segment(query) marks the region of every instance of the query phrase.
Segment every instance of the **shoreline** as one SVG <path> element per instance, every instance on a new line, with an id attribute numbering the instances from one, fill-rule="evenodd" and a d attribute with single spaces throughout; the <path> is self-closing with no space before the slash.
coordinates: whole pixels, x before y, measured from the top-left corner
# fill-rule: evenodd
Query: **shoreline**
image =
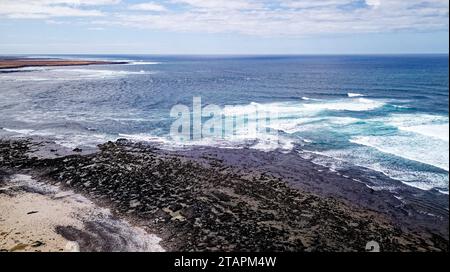
<path id="1" fill-rule="evenodd" d="M 423 218 L 408 219 L 408 215 L 398 216 L 406 211 L 407 205 L 398 210 L 399 201 L 364 186 L 345 185 L 339 192 L 337 183 L 345 177 L 330 177 L 322 168 L 298 161 L 295 171 L 281 167 L 277 162 L 269 164 L 271 154 L 255 152 L 248 156 L 251 151 L 202 149 L 172 152 L 161 150 L 155 147 L 120 140 L 99 145 L 99 150 L 85 153 L 55 151 L 63 155 L 55 155 L 44 141 L 1 139 L 0 152 L 3 171 L 29 174 L 39 181 L 75 191 L 96 203 L 110 208 L 112 213 L 121 218 L 127 218 L 162 238 L 162 245 L 169 250 L 182 251 L 192 250 L 197 251 L 364 251 L 366 243 L 373 240 L 379 242 L 383 251 L 448 251 L 448 235 L 443 234 L 448 228 L 448 217 L 441 219 L 440 228 L 434 229 L 425 224 L 419 228 L 412 228 L 414 223 L 423 222 Z M 296 180 L 285 174 L 298 175 Z M 262 159 L 257 156 L 267 156 L 266 161 Z M 286 159 L 293 159 L 287 155 Z"/>
<path id="2" fill-rule="evenodd" d="M 96 65 L 119 64 L 127 64 L 127 62 L 102 61 L 77 60 L 50 59 L 24 59 L 20 58 L 16 59 L 0 59 L 0 71 L 7 69 L 14 69 L 30 67 L 47 67 L 70 66 L 79 66 Z"/>
<path id="3" fill-rule="evenodd" d="M 128 222 L 114 217 L 108 209 L 100 207 L 82 196 L 71 191 L 63 190 L 55 186 L 39 182 L 28 175 L 17 174 L 13 175 L 5 175 L 0 172 L 0 251 L 51 252 L 110 251 L 129 251 L 160 252 L 165 250 L 159 245 L 160 239 L 154 235 L 148 234 L 141 228 L 132 226 Z M 126 239 L 116 239 L 121 236 Z"/>
<path id="4" fill-rule="evenodd" d="M 162 151 L 167 153 L 188 158 L 200 163 L 211 164 L 219 164 L 245 171 L 249 169 L 256 171 L 267 173 L 283 181 L 291 188 L 316 195 L 322 198 L 331 198 L 339 200 L 349 206 L 372 211 L 382 214 L 401 228 L 419 232 L 433 232 L 449 240 L 449 216 L 448 212 L 449 202 L 448 196 L 436 190 L 425 191 L 405 184 L 401 181 L 393 179 L 385 175 L 366 168 L 356 167 L 346 170 L 333 170 L 325 166 L 319 165 L 300 156 L 295 152 L 286 153 L 277 151 L 267 152 L 249 149 L 223 149 L 212 147 L 202 147 L 183 151 Z"/>

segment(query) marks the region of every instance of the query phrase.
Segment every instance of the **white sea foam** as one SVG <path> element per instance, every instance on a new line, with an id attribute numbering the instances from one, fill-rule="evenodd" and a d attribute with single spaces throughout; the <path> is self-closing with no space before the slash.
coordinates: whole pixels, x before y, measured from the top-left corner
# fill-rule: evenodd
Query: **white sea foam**
<path id="1" fill-rule="evenodd" d="M 292 102 L 278 102 L 262 104 L 260 103 L 252 102 L 249 104 L 244 105 L 228 106 L 224 107 L 223 112 L 224 116 L 231 116 L 235 115 L 236 116 L 248 114 L 252 114 L 256 111 L 259 113 L 280 114 L 278 115 L 288 116 L 297 114 L 301 113 L 302 108 L 300 103 Z"/>
<path id="2" fill-rule="evenodd" d="M 351 98 L 356 97 L 360 97 L 365 96 L 363 94 L 355 93 L 349 93 L 347 94 L 349 98 L 350 96 Z"/>
<path id="3" fill-rule="evenodd" d="M 142 133 L 138 133 L 140 134 L 119 134 L 119 137 L 138 142 L 151 142 L 163 144 L 171 144 L 171 141 L 165 137 L 161 137 L 153 135 Z"/>
<path id="4" fill-rule="evenodd" d="M 53 71 L 57 72 L 64 73 L 71 75 L 78 75 L 79 77 L 86 78 L 109 78 L 125 76 L 130 75 L 134 75 L 151 74 L 151 72 L 146 71 L 142 70 L 137 72 L 135 71 L 110 70 L 85 69 L 79 68 L 77 69 L 54 69 Z"/>
<path id="5" fill-rule="evenodd" d="M 29 129 L 16 129 L 6 128 L 2 128 L 3 130 L 14 133 L 23 134 L 29 134 L 33 132 L 35 130 Z"/>
<path id="6" fill-rule="evenodd" d="M 43 136 L 41 137 L 49 136 L 53 136 L 54 134 L 50 132 L 43 130 L 24 129 L 15 129 L 3 128 L 2 130 L 12 133 L 19 136 Z"/>
<path id="7" fill-rule="evenodd" d="M 229 107 L 225 107 L 223 113 L 228 116 L 235 115 L 242 115 L 252 113 L 256 110 L 260 112 L 277 113 L 280 117 L 299 116 L 309 116 L 317 114 L 319 112 L 327 110 L 332 111 L 369 111 L 381 107 L 386 104 L 381 101 L 374 100 L 363 98 L 355 98 L 357 99 L 345 100 L 321 101 L 308 102 L 310 101 L 300 102 L 284 102 L 264 103 L 264 104 L 252 102 L 246 105 L 240 105 Z"/>
<path id="8" fill-rule="evenodd" d="M 32 72 L 28 73 L 14 73 L 0 74 L 0 80 L 5 81 L 19 81 L 17 82 L 26 81 L 32 81 L 36 82 L 43 81 L 52 80 L 52 78 L 48 77 L 38 76 L 36 72 Z"/>
<path id="9" fill-rule="evenodd" d="M 55 143 L 68 148 L 73 149 L 77 147 L 95 147 L 100 144 L 102 144 L 108 141 L 114 141 L 118 138 L 110 135 L 100 134 L 72 134 L 70 135 L 52 135 L 56 139 Z"/>
<path id="10" fill-rule="evenodd" d="M 347 117 L 305 117 L 299 116 L 286 119 L 282 119 L 274 120 L 271 125 L 269 125 L 270 128 L 290 134 L 303 131 L 309 131 L 316 130 L 327 129 L 333 126 L 340 126 L 341 128 L 344 126 L 350 125 L 361 120 L 357 118 Z"/>
<path id="11" fill-rule="evenodd" d="M 359 121 L 360 119 L 349 117 L 326 117 L 322 116 L 322 111 L 340 111 L 344 110 L 351 111 L 362 111 L 371 110 L 384 105 L 384 102 L 362 98 L 348 100 L 318 101 L 310 102 L 311 101 L 300 102 L 278 102 L 261 104 L 253 102 L 245 105 L 230 106 L 223 109 L 224 116 L 243 116 L 247 114 L 248 122 L 256 122 L 255 116 L 252 116 L 255 112 L 268 114 L 271 118 L 270 123 L 267 127 L 279 131 L 291 134 L 303 131 L 308 131 L 324 129 L 328 129 L 333 126 L 341 128 Z"/>
<path id="12" fill-rule="evenodd" d="M 401 127 L 407 127 L 423 125 L 434 124 L 449 124 L 449 117 L 440 115 L 422 114 L 393 114 L 384 118 L 374 119 L 378 121 L 382 121 L 394 126 Z"/>
<path id="13" fill-rule="evenodd" d="M 443 140 L 448 142 L 449 140 L 449 124 L 438 124 L 434 125 L 424 125 L 408 127 L 399 127 L 399 129 L 431 137 Z"/>
<path id="14" fill-rule="evenodd" d="M 322 110 L 343 111 L 369 111 L 381 107 L 385 104 L 384 102 L 363 98 L 356 98 L 356 99 L 336 101 L 325 102 L 321 103 L 308 103 L 303 105 L 305 109 L 309 110 L 324 111 Z"/>
<path id="15" fill-rule="evenodd" d="M 17 129 L 1 128 L 5 131 L 12 133 L 27 135 L 29 135 L 34 132 L 34 130 L 28 129 Z"/>
<path id="16" fill-rule="evenodd" d="M 43 71 L 51 69 L 50 67 L 21 67 L 19 68 L 3 69 L 0 71 L 7 73 L 27 72 L 36 71 Z"/>
<path id="17" fill-rule="evenodd" d="M 419 162 L 437 167 L 449 171 L 449 147 L 448 142 L 437 140 L 433 140 L 422 136 L 412 137 L 405 135 L 394 135 L 392 136 L 363 136 L 353 137 L 350 142 L 374 148 L 384 153 L 385 153 L 397 156 L 410 160 Z"/>
<path id="18" fill-rule="evenodd" d="M 157 136 L 151 134 L 141 133 L 136 134 L 119 134 L 119 137 L 136 142 L 145 142 L 149 143 L 158 144 L 160 148 L 165 149 L 173 150 L 192 147 L 195 146 L 213 146 L 225 148 L 240 148 L 239 142 L 226 141 L 222 139 L 218 139 L 206 138 L 200 140 L 190 141 L 178 141 L 174 140 L 169 137 Z"/>
<path id="19" fill-rule="evenodd" d="M 375 119 L 372 121 L 379 121 L 398 128 L 399 130 L 412 133 L 421 135 L 449 142 L 449 120 L 448 116 L 435 115 L 425 114 L 394 114 L 387 117 Z"/>
<path id="20" fill-rule="evenodd" d="M 159 144 L 161 148 L 168 149 L 172 149 L 187 148 L 195 146 L 210 146 L 224 148 L 242 148 L 247 147 L 263 151 L 271 151 L 278 150 L 288 152 L 294 147 L 295 140 L 290 138 L 274 135 L 267 134 L 247 135 L 242 134 L 230 136 L 222 138 L 203 138 L 199 140 L 178 141 L 167 137 L 156 136 L 149 134 L 142 133 L 138 134 L 119 134 L 119 137 L 138 142 L 146 142 Z"/>
<path id="21" fill-rule="evenodd" d="M 78 133 L 74 133 L 66 132 L 66 134 L 62 134 L 58 131 L 46 130 L 19 129 L 18 129 L 2 128 L 2 130 L 19 135 L 30 136 L 35 136 L 48 137 L 55 140 L 55 143 L 68 148 L 74 148 L 83 146 L 88 147 L 94 147 L 100 144 L 104 143 L 108 141 L 115 141 L 117 138 L 110 135 L 102 134 L 98 134 L 84 133 L 86 134 Z"/>
<path id="22" fill-rule="evenodd" d="M 268 152 L 269 151 L 279 150 L 282 151 L 287 152 L 291 151 L 294 147 L 296 141 L 290 138 L 278 135 L 276 136 L 266 135 L 266 136 L 259 138 L 256 142 L 256 144 L 252 145 L 250 148 L 254 149 Z"/>
<path id="23" fill-rule="evenodd" d="M 420 114 L 394 114 L 389 116 L 366 119 L 345 118 L 334 120 L 325 117 L 321 119 L 316 117 L 300 119 L 284 123 L 280 128 L 292 132 L 307 132 L 308 137 L 311 137 L 311 132 L 319 132 L 326 129 L 351 136 L 350 142 L 359 145 L 338 151 L 332 150 L 324 151 L 322 155 L 326 155 L 333 159 L 326 160 L 329 168 L 337 168 L 340 164 L 335 160 L 342 160 L 352 164 L 365 167 L 385 174 L 390 177 L 401 181 L 411 186 L 426 190 L 437 188 L 444 192 L 448 185 L 448 175 L 438 171 L 414 166 L 413 161 L 436 167 L 448 172 L 449 166 L 448 121 L 448 116 Z M 388 130 L 380 136 L 379 131 L 373 129 L 381 126 L 387 128 L 394 126 L 398 131 Z M 362 121 L 357 128 L 352 125 Z"/>
<path id="24" fill-rule="evenodd" d="M 156 62 L 140 61 L 132 61 L 134 62 L 130 62 L 129 65 L 158 65 L 163 63 L 160 62 Z"/>
<path id="25" fill-rule="evenodd" d="M 81 80 L 106 79 L 136 75 L 154 74 L 154 72 L 142 70 L 138 71 L 109 70 L 101 69 L 79 68 L 63 68 L 47 67 L 39 69 L 32 67 L 28 67 L 27 70 L 18 70 L 14 73 L 10 73 L 0 74 L 0 79 L 11 81 L 58 81 Z"/>
<path id="26" fill-rule="evenodd" d="M 304 152 L 300 155 L 306 159 L 310 159 L 315 163 L 331 169 L 344 169 L 348 167 L 348 164 L 359 166 L 381 173 L 393 179 L 400 181 L 405 184 L 422 190 L 430 190 L 436 188 L 441 188 L 440 191 L 448 193 L 448 175 L 438 173 L 409 169 L 390 163 L 385 162 L 378 157 L 374 153 L 362 146 L 359 148 L 354 148 L 324 151 L 320 152 Z"/>
<path id="27" fill-rule="evenodd" d="M 304 125 L 308 122 L 308 119 L 294 119 L 296 120 L 290 119 L 292 120 L 277 120 L 272 123 L 269 127 L 275 130 L 284 132 L 290 134 L 292 134 L 303 130 L 308 126 Z"/>

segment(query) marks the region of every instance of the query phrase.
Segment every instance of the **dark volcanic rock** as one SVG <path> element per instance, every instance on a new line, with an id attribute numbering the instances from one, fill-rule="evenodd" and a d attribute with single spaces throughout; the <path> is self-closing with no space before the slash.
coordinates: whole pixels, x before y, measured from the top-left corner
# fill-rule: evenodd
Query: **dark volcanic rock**
<path id="1" fill-rule="evenodd" d="M 225 166 L 219 161 L 214 161 L 213 165 L 204 165 L 193 160 L 122 140 L 115 143 L 110 142 L 100 146 L 99 152 L 89 155 L 76 155 L 53 159 L 31 159 L 27 156 L 31 143 L 24 141 L 0 141 L 1 167 L 7 169 L 30 169 L 42 179 L 69 187 L 109 206 L 119 215 L 130 217 L 162 236 L 169 249 L 184 251 L 364 251 L 368 241 L 378 241 L 383 251 L 448 251 L 448 241 L 443 237 L 429 233 L 416 233 L 398 227 L 382 214 L 348 205 L 338 199 L 321 197 L 289 187 L 285 181 L 268 173 L 249 169 L 244 170 Z M 78 230 L 62 228 L 58 230 L 67 237 L 84 234 L 86 243 L 95 243 L 91 236 Z M 100 249 L 106 245 L 94 245 Z"/>

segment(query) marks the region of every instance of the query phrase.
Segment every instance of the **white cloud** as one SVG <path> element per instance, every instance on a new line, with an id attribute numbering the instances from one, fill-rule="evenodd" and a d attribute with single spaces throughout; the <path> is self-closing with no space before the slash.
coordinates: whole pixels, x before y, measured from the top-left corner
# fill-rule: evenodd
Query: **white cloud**
<path id="1" fill-rule="evenodd" d="M 396 31 L 409 31 L 448 30 L 448 2 L 443 0 L 369 0 L 365 2 L 350 0 L 326 0 L 322 1 L 310 0 L 287 0 L 273 1 L 263 0 L 255 1 L 233 0 L 229 1 L 221 0 L 212 1 L 206 0 L 169 0 L 173 3 L 182 3 L 191 7 L 183 12 L 168 12 L 164 14 L 151 15 L 147 14 L 119 14 L 113 23 L 131 27 L 155 29 L 180 32 L 237 33 L 252 35 L 271 36 L 283 35 L 288 36 L 296 36 L 329 33 L 366 33 Z"/>
<path id="2" fill-rule="evenodd" d="M 178 32 L 215 33 L 235 33 L 265 36 L 297 36 L 333 33 L 368 33 L 402 31 L 428 31 L 441 30 L 448 31 L 448 0 L 367 0 L 363 1 L 357 0 L 201 0 L 155 0 L 148 2 L 127 5 L 125 0 L 112 11 L 101 6 L 117 4 L 119 0 L 34 0 L 26 1 L 0 0 L 0 16 L 20 18 L 44 18 L 66 16 L 103 16 L 101 20 L 83 20 L 95 27 L 119 25 L 134 28 L 139 28 Z"/>
<path id="3" fill-rule="evenodd" d="M 324 8 L 322 7 L 334 7 L 351 3 L 354 0 L 331 0 L 311 1 L 304 1 L 286 0 L 282 2 L 282 6 L 290 8 L 299 9 Z"/>
<path id="4" fill-rule="evenodd" d="M 6 16 L 10 18 L 36 19 L 39 18 L 62 17 L 95 17 L 105 15 L 102 11 L 95 9 L 91 9 L 79 8 L 83 6 L 100 6 L 120 3 L 120 0 L 0 0 L 0 16 Z"/>
<path id="5" fill-rule="evenodd" d="M 100 6 L 117 4 L 121 2 L 121 0 L 30 0 L 26 2 L 33 2 L 38 3 L 44 5 L 57 5 L 62 4 L 76 6 Z"/>
<path id="6" fill-rule="evenodd" d="M 222 10 L 228 10 L 233 9 L 231 10 L 251 9 L 260 7 L 257 1 L 235 0 L 172 0 L 173 3 L 178 3 L 188 5 L 197 8 L 207 9 Z"/>
<path id="7" fill-rule="evenodd" d="M 164 6 L 153 2 L 148 2 L 146 3 L 142 3 L 129 6 L 128 9 L 133 10 L 147 11 L 162 12 L 167 10 Z"/>
<path id="8" fill-rule="evenodd" d="M 374 7 L 378 7 L 381 3 L 381 1 L 379 0 L 367 0 L 365 1 L 367 5 Z"/>

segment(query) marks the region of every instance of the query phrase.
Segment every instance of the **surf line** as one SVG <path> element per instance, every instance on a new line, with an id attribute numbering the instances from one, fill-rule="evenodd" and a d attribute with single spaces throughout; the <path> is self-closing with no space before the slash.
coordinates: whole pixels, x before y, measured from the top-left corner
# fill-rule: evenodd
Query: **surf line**
<path id="1" fill-rule="evenodd" d="M 211 104 L 202 107 L 201 97 L 193 97 L 192 110 L 186 105 L 180 104 L 173 106 L 170 112 L 170 118 L 177 118 L 172 124 L 170 130 L 170 137 L 174 140 L 181 142 L 186 141 L 198 141 L 205 138 L 220 138 L 230 140 L 237 139 L 243 135 L 250 136 L 265 135 L 278 136 L 278 130 L 272 129 L 269 124 L 278 119 L 278 112 L 264 110 L 262 106 L 256 103 L 252 103 L 244 106 L 239 106 L 226 105 L 223 108 L 217 105 Z"/>

